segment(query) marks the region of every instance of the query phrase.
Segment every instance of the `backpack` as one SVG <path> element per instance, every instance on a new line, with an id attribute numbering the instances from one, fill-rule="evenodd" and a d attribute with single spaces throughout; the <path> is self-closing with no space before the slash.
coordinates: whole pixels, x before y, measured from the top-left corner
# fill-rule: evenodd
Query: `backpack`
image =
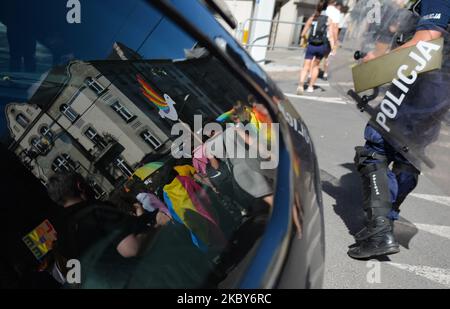
<path id="1" fill-rule="evenodd" d="M 326 44 L 328 41 L 327 37 L 328 21 L 328 16 L 324 15 L 321 15 L 314 19 L 311 30 L 310 29 L 309 42 L 310 44 L 316 46 Z"/>

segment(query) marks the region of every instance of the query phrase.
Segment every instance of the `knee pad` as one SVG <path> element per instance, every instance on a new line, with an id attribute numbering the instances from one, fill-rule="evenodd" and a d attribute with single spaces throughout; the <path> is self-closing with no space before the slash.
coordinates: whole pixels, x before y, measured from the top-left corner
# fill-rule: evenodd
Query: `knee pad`
<path id="1" fill-rule="evenodd" d="M 412 165 L 408 163 L 399 162 L 395 162 L 393 168 L 393 173 L 398 177 L 399 177 L 403 174 L 410 177 L 413 181 L 415 183 L 414 187 L 417 185 L 420 174 L 420 171 Z"/>
<path id="2" fill-rule="evenodd" d="M 394 210 L 399 211 L 400 206 L 404 201 L 409 193 L 410 193 L 416 188 L 420 174 L 420 171 L 410 164 L 401 162 L 395 162 L 393 168 L 393 172 L 397 179 L 399 190 L 397 198 L 394 204 Z"/>

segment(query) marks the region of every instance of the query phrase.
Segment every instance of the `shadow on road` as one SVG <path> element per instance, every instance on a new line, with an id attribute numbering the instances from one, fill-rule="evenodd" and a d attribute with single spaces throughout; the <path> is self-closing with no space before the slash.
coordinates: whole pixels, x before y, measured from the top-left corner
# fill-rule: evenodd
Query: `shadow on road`
<path id="1" fill-rule="evenodd" d="M 361 183 L 360 177 L 355 168 L 353 163 L 347 163 L 340 165 L 350 171 L 339 179 L 321 169 L 322 187 L 323 191 L 332 197 L 336 201 L 333 206 L 334 211 L 342 220 L 346 226 L 350 235 L 354 236 L 358 232 L 364 227 L 365 215 L 362 206 Z M 409 249 L 409 245 L 412 239 L 418 232 L 417 226 L 403 218 L 401 218 L 400 222 L 395 224 L 394 232 L 399 243 L 404 248 Z M 388 257 L 381 257 L 379 261 L 389 261 Z"/>

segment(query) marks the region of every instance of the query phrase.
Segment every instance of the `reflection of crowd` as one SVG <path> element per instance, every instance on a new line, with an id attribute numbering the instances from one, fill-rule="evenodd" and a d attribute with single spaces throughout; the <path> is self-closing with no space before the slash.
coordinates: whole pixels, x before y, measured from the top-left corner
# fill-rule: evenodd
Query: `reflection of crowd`
<path id="1" fill-rule="evenodd" d="M 95 200 L 93 192 L 83 177 L 76 173 L 59 173 L 50 178 L 47 185 L 49 195 L 60 207 L 57 225 L 58 239 L 52 252 L 47 258 L 48 270 L 61 284 L 65 284 L 66 261 L 75 258 L 80 260 L 87 276 L 93 278 L 83 282 L 83 287 L 118 287 L 111 282 L 128 282 L 129 286 L 161 287 L 165 284 L 153 282 L 165 268 L 173 268 L 190 278 L 189 283 L 199 287 L 215 285 L 226 276 L 227 272 L 244 257 L 264 230 L 265 224 L 273 203 L 274 170 L 261 171 L 258 158 L 236 158 L 232 155 L 219 158 L 205 153 L 205 145 L 221 135 L 225 144 L 231 133 L 237 136 L 235 144 L 246 149 L 257 146 L 251 135 L 243 129 L 243 125 L 253 122 L 256 130 L 262 122 L 271 123 L 269 113 L 250 96 L 251 105 L 237 102 L 228 121 L 238 125 L 221 133 L 213 132 L 205 138 L 204 144 L 194 150 L 193 160 L 166 158 L 162 164 L 152 164 L 159 167 L 144 178 L 132 176 L 124 187 L 113 192 L 106 201 Z M 150 273 L 153 277 L 140 282 L 138 273 Z M 200 268 L 202 275 L 195 273 Z M 149 162 L 142 162 L 144 168 Z"/>

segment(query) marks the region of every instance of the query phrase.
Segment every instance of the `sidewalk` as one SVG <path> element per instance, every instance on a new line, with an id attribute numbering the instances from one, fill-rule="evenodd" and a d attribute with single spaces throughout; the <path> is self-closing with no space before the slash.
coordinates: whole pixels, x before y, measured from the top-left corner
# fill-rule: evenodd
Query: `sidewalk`
<path id="1" fill-rule="evenodd" d="M 267 61 L 262 67 L 274 80 L 278 81 L 297 80 L 301 68 L 304 60 L 304 49 L 286 50 L 288 49 L 279 49 L 277 50 L 269 50 L 266 57 Z"/>

